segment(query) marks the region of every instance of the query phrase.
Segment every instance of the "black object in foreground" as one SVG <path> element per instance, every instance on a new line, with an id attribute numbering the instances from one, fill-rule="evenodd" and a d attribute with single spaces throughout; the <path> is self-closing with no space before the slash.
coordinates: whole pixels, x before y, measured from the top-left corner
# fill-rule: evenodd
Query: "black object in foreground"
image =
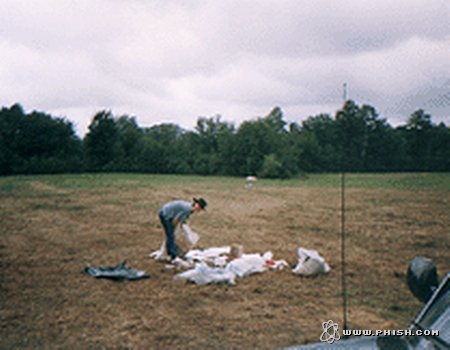
<path id="1" fill-rule="evenodd" d="M 150 278 L 149 274 L 144 271 L 139 271 L 130 267 L 126 266 L 126 261 L 124 261 L 113 267 L 86 267 L 83 271 L 89 275 L 96 278 L 106 278 L 116 280 L 136 280 L 144 278 Z"/>
<path id="2" fill-rule="evenodd" d="M 431 297 L 437 288 L 439 283 L 436 266 L 432 261 L 433 260 L 423 257 L 418 256 L 413 259 L 408 268 L 407 273 L 407 282 L 410 289 L 414 296 L 424 303 L 428 302 Z"/>

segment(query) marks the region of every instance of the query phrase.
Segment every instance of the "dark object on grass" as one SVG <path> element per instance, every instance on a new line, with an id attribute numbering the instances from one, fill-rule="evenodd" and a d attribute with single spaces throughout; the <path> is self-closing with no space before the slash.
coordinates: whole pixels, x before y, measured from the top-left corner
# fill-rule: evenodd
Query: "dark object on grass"
<path id="1" fill-rule="evenodd" d="M 430 259 L 423 257 L 417 257 L 414 258 L 408 268 L 407 275 L 407 282 L 410 289 L 414 296 L 424 303 L 428 301 L 435 291 L 439 284 L 437 272 L 436 267 Z"/>
<path id="2" fill-rule="evenodd" d="M 93 277 L 98 278 L 106 278 L 116 280 L 135 280 L 145 278 L 150 278 L 149 274 L 144 271 L 139 271 L 130 267 L 126 266 L 126 261 L 124 261 L 113 267 L 86 267 L 83 271 Z"/>

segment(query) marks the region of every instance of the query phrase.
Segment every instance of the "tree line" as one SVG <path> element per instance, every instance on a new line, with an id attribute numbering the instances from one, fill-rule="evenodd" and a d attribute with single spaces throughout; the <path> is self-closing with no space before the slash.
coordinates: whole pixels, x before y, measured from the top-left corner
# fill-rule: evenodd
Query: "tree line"
<path id="1" fill-rule="evenodd" d="M 175 124 L 165 123 L 143 128 L 138 125 L 135 118 L 126 115 L 115 117 L 111 111 L 100 111 L 94 115 L 84 138 L 77 137 L 72 123 L 63 118 L 36 111 L 26 114 L 20 104 L 0 109 L 0 175 L 87 172 L 128 172 L 242 176 L 253 175 L 270 178 L 289 178 L 305 172 L 339 172 L 450 171 L 450 128 L 443 123 L 436 125 L 429 114 L 421 109 L 414 112 L 403 126 L 393 127 L 369 105 L 360 105 L 349 99 L 335 115 L 323 114 L 309 117 L 300 123 L 286 123 L 281 108 L 276 107 L 266 116 L 244 122 L 238 126 L 221 120 L 220 116 L 198 118 L 194 130 L 185 130 Z"/>

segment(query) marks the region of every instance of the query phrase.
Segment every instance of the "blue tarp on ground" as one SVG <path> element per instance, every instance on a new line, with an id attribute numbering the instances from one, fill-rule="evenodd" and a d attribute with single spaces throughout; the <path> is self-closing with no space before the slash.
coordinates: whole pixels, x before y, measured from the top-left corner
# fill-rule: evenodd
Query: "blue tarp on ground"
<path id="1" fill-rule="evenodd" d="M 113 267 L 86 267 L 83 271 L 89 275 L 96 278 L 104 278 L 116 280 L 120 281 L 123 280 L 136 280 L 144 278 L 150 278 L 149 274 L 144 271 L 140 271 L 126 266 L 126 261 L 124 261 Z"/>

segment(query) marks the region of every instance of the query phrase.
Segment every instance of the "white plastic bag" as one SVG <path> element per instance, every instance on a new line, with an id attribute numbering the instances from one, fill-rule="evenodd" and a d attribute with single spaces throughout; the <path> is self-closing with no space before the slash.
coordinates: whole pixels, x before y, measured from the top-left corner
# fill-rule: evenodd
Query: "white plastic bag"
<path id="1" fill-rule="evenodd" d="M 196 246 L 198 242 L 200 237 L 199 236 L 196 232 L 192 231 L 190 227 L 186 224 L 182 224 L 181 227 L 182 230 L 184 234 L 184 238 L 190 247 L 189 250 L 190 250 L 195 246 Z"/>
<path id="2" fill-rule="evenodd" d="M 306 276 L 312 276 L 321 274 L 326 273 L 330 271 L 329 265 L 325 262 L 324 258 L 319 255 L 317 251 L 313 250 L 309 250 L 301 247 L 298 250 L 298 260 L 297 264 L 292 271 L 293 273 Z"/>
<path id="3" fill-rule="evenodd" d="M 174 234 L 175 238 L 175 241 L 177 245 L 181 251 L 180 253 L 184 253 L 189 251 L 194 248 L 194 247 L 197 243 L 199 239 L 199 235 L 191 230 L 189 226 L 186 224 L 182 224 L 180 229 L 177 225 L 177 227 Z"/>

